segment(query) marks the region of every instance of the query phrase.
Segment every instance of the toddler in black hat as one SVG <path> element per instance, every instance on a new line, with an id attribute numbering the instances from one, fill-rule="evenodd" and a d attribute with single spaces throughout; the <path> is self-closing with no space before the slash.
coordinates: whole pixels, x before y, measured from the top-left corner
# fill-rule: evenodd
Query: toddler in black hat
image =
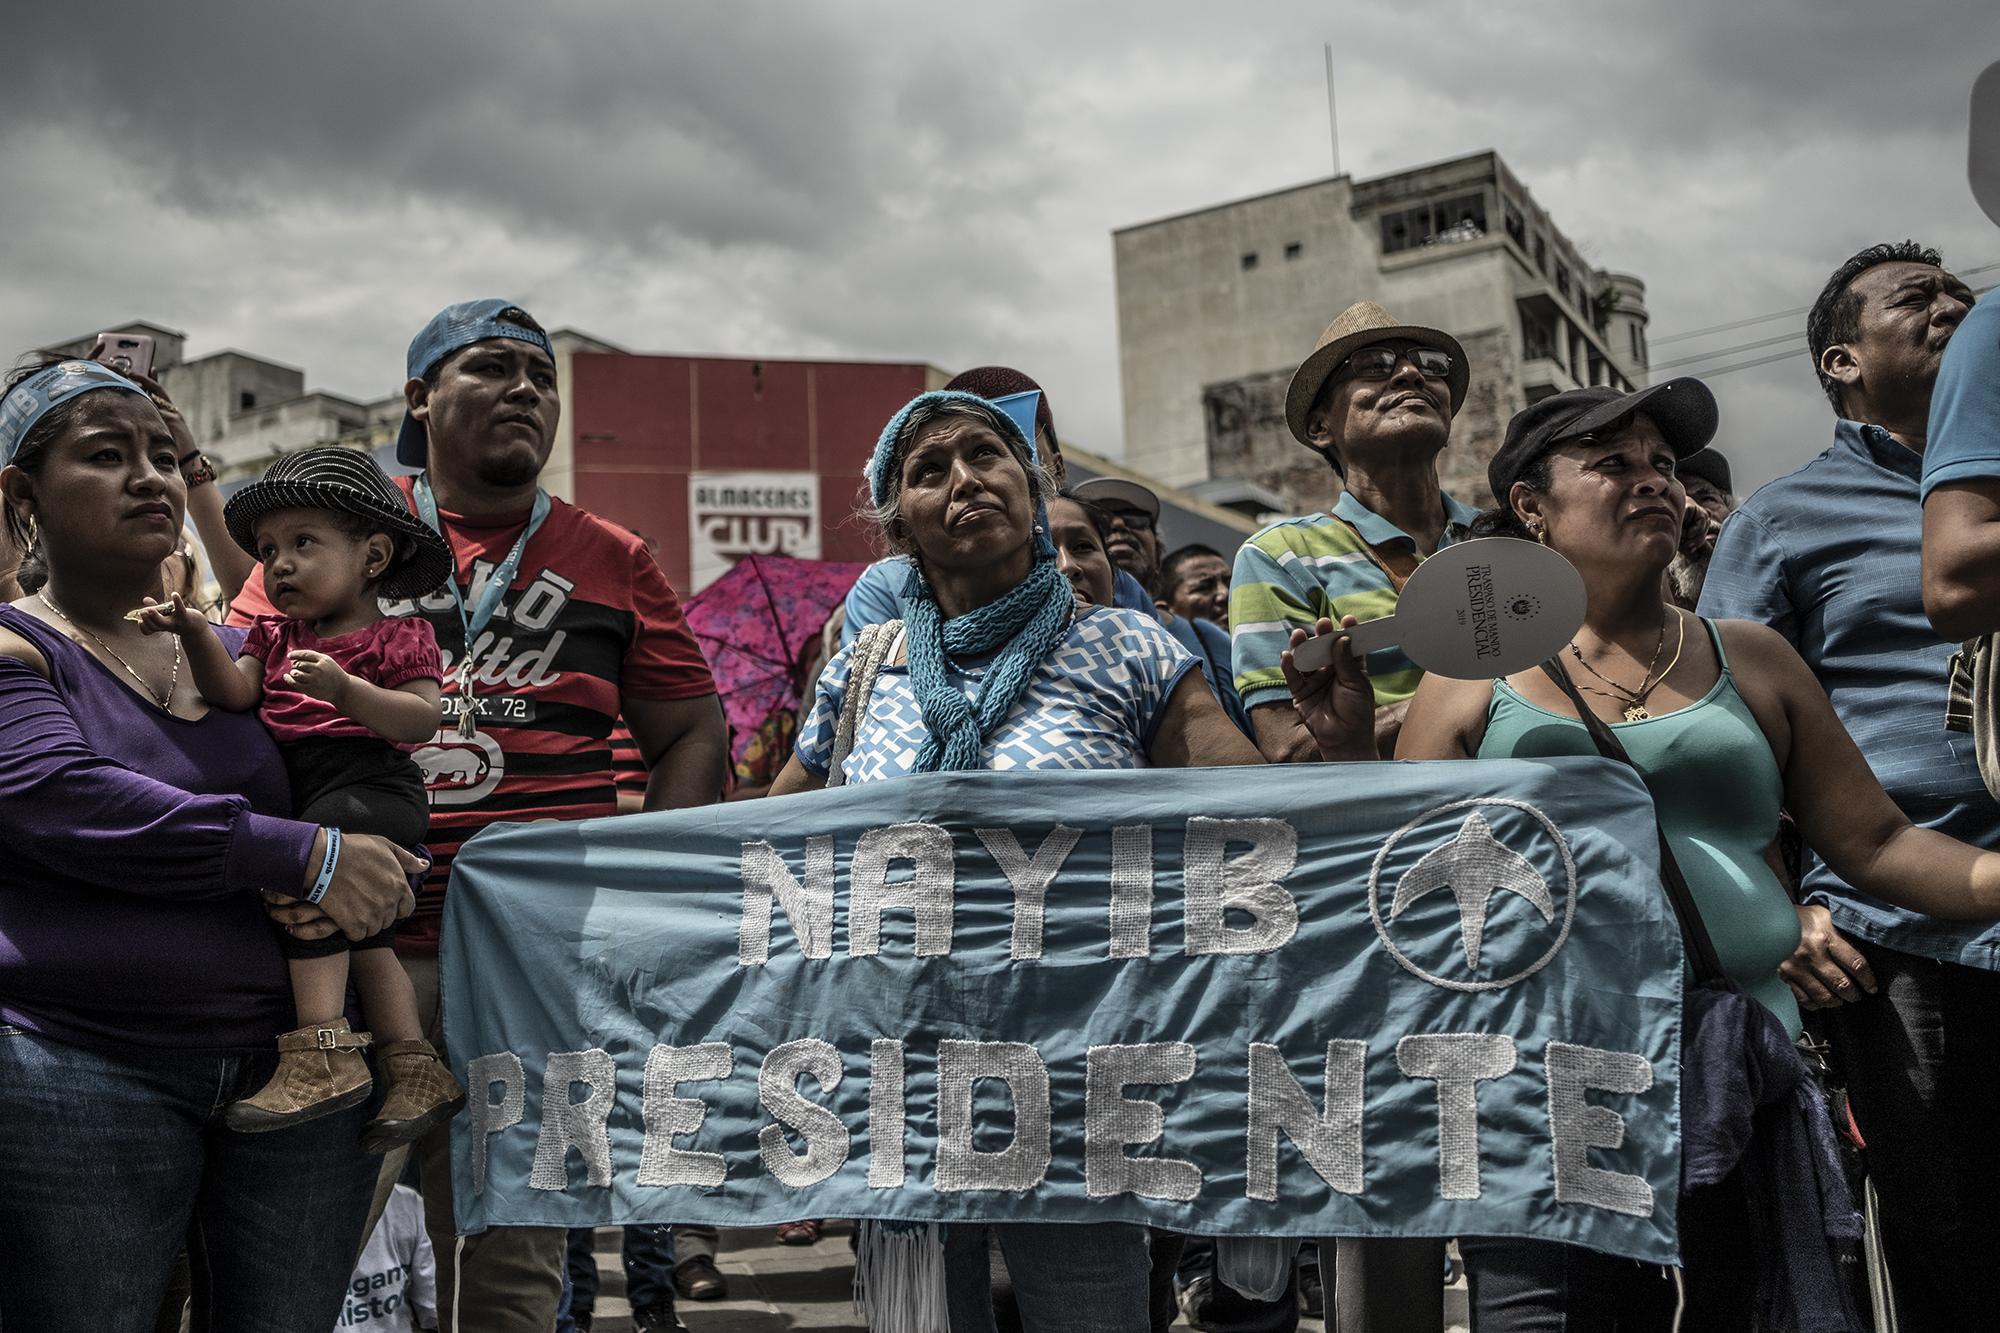
<path id="1" fill-rule="evenodd" d="M 190 670 L 209 703 L 233 711 L 256 710 L 284 754 L 298 818 L 327 828 L 327 852 L 309 901 L 325 891 L 338 859 L 340 832 L 375 834 L 410 848 L 422 841 L 430 818 L 422 774 L 405 751 L 433 737 L 440 723 L 441 661 L 433 630 L 420 616 L 384 616 L 377 598 L 411 598 L 430 593 L 452 573 L 452 552 L 441 536 L 416 519 L 372 457 L 346 449 L 322 448 L 287 456 L 230 501 L 224 514 L 233 538 L 262 563 L 265 591 L 279 614 L 257 618 L 234 661 L 203 619 L 176 597 L 136 613 L 144 629 L 181 635 Z M 278 934 L 291 974 L 299 1028 L 278 1037 L 279 1065 L 262 1090 L 226 1108 L 225 1123 L 243 1132 L 280 1129 L 357 1105 L 369 1096 L 373 1082 L 360 1050 L 375 1043 L 388 1094 L 364 1133 L 363 1146 L 378 1152 L 421 1136 L 465 1104 L 465 1094 L 423 1036 L 412 985 L 392 950 L 393 928 L 353 945 L 338 933 L 313 941 Z M 350 962 L 370 1032 L 353 1032 L 343 1016 Z"/>

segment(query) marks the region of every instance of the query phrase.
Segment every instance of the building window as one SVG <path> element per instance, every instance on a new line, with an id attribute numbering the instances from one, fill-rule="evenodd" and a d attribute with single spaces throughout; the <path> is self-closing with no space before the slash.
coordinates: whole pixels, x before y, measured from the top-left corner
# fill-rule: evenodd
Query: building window
<path id="1" fill-rule="evenodd" d="M 1302 253 L 1302 242 L 1287 242 L 1284 247 L 1284 257 L 1288 262 L 1298 259 Z"/>
<path id="2" fill-rule="evenodd" d="M 1510 200 L 1503 199 L 1504 223 L 1507 235 L 1519 246 L 1526 249 L 1526 231 L 1524 218 L 1519 208 Z"/>
<path id="3" fill-rule="evenodd" d="M 254 392 L 242 391 L 239 395 L 239 411 L 246 411 L 254 409 L 256 405 L 256 396 Z"/>
<path id="4" fill-rule="evenodd" d="M 1246 252 L 1240 256 L 1240 266 L 1243 271 L 1250 271 L 1257 268 L 1259 257 L 1257 252 Z"/>
<path id="5" fill-rule="evenodd" d="M 1635 323 L 1628 326 L 1632 355 L 1635 364 L 1641 367 L 1645 366 L 1645 354 L 1638 325 Z"/>
<path id="6" fill-rule="evenodd" d="M 1570 273 L 1567 265 L 1559 261 L 1556 266 L 1555 277 L 1556 286 L 1559 293 L 1566 298 L 1571 295 L 1571 288 Z"/>
<path id="7" fill-rule="evenodd" d="M 1546 241 L 1541 235 L 1536 234 L 1532 237 L 1531 248 L 1536 267 L 1546 276 L 1549 270 L 1548 265 Z"/>
<path id="8" fill-rule="evenodd" d="M 1468 194 L 1381 214 L 1383 253 L 1388 254 L 1434 244 L 1476 239 L 1485 234 L 1486 222 L 1485 197 L 1480 194 Z"/>
<path id="9" fill-rule="evenodd" d="M 1479 239 L 1486 234 L 1485 197 L 1481 194 L 1470 194 L 1440 201 L 1435 206 L 1434 239 L 1441 242 Z"/>

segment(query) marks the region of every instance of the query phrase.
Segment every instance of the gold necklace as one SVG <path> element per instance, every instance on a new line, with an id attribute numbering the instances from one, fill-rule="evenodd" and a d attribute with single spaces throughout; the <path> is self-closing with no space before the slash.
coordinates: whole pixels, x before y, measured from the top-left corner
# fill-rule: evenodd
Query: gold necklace
<path id="1" fill-rule="evenodd" d="M 37 598 L 67 625 L 81 633 L 119 665 L 155 702 L 162 712 L 170 712 L 172 699 L 176 689 L 183 656 L 181 642 L 177 635 L 172 636 L 174 644 L 173 664 L 167 693 L 163 696 L 121 656 L 105 642 L 87 628 L 79 625 L 57 606 L 43 589 L 36 594 Z"/>
<path id="2" fill-rule="evenodd" d="M 1591 692 L 1624 704 L 1623 720 L 1627 722 L 1645 720 L 1652 716 L 1645 706 L 1645 700 L 1668 676 L 1680 660 L 1685 642 L 1685 618 L 1675 617 L 1679 629 L 1676 652 L 1656 678 L 1653 673 L 1664 645 L 1666 622 L 1663 616 L 1659 640 L 1652 659 L 1637 691 L 1632 691 L 1603 675 L 1585 661 L 1579 647 L 1572 640 L 1570 648 L 1579 665 L 1617 692 L 1613 694 L 1587 686 Z"/>

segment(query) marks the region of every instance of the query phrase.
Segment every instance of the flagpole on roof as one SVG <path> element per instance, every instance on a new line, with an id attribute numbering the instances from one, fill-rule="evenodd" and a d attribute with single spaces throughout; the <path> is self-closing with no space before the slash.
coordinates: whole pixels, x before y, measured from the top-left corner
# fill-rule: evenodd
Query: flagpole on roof
<path id="1" fill-rule="evenodd" d="M 1338 176 L 1341 172 L 1335 97 L 1332 48 L 1330 42 L 1324 45 L 1327 104 L 1334 175 Z"/>

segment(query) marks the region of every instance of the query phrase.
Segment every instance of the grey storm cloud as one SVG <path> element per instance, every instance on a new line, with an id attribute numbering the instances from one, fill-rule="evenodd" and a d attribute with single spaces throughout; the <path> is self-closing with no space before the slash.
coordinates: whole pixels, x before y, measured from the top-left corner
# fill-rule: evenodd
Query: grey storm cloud
<path id="1" fill-rule="evenodd" d="M 0 346 L 16 350 L 123 318 L 151 318 L 189 331 L 194 352 L 232 345 L 307 367 L 311 384 L 366 397 L 393 390 L 407 333 L 440 304 L 478 291 L 526 299 L 545 317 L 642 350 L 1015 362 L 1047 384 L 1070 439 L 1115 454 L 1121 435 L 1109 232 L 1116 227 L 1322 176 L 1330 170 L 1320 42 L 1334 43 L 1344 167 L 1361 176 L 1496 147 L 1594 262 L 1646 277 L 1658 335 L 1805 304 L 1845 253 L 1883 236 L 1925 236 L 1961 265 L 2000 260 L 2000 238 L 1971 203 L 1962 172 L 1966 98 L 1979 67 L 2000 53 L 2000 14 L 1988 0 L 1641 3 L 1339 3 L 1080 5 L 1047 0 L 974 9 L 885 3 L 673 5 L 644 1 L 303 4 L 198 1 L 177 5 L 17 6 L 6 26 L 8 77 L 0 82 L 0 223 L 11 259 L 0 279 Z M 1760 481 L 1817 451 L 1830 423 L 1800 360 L 1717 379 L 1739 476 Z M 1790 330 L 1796 320 L 1674 346 L 1688 355 Z"/>

